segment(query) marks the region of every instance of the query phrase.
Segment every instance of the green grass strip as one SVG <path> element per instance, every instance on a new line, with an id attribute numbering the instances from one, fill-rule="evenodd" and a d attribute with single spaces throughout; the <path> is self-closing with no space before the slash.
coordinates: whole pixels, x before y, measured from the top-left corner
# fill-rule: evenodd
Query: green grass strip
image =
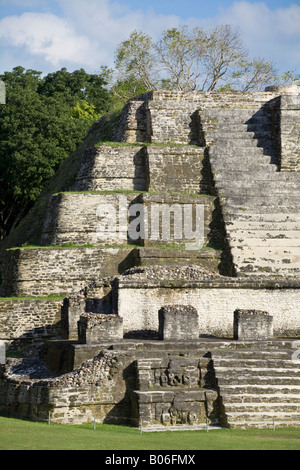
<path id="1" fill-rule="evenodd" d="M 162 450 L 180 451 L 187 450 L 300 450 L 300 429 L 275 429 L 261 430 L 257 429 L 247 430 L 233 430 L 225 429 L 206 431 L 185 431 L 143 432 L 141 435 L 139 429 L 121 426 L 97 424 L 95 430 L 92 423 L 78 426 L 72 425 L 63 425 L 43 423 L 39 423 L 0 417 L 0 450 L 110 450 L 114 451 L 121 450 L 153 450 L 157 451 Z"/>

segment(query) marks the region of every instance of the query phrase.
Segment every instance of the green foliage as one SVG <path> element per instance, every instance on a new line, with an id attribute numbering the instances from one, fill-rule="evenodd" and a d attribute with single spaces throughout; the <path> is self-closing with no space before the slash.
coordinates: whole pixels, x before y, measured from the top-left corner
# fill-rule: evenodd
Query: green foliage
<path id="1" fill-rule="evenodd" d="M 253 91 L 262 89 L 269 84 L 275 84 L 278 80 L 275 67 L 273 63 L 263 58 L 249 58 L 247 50 L 244 45 L 239 30 L 229 25 L 220 25 L 210 29 L 195 27 L 191 29 L 187 26 L 174 27 L 163 31 L 160 40 L 156 42 L 149 36 L 140 31 L 135 31 L 117 47 L 115 64 L 118 72 L 118 81 L 125 84 L 129 77 L 134 77 L 135 82 L 141 81 L 146 90 L 155 89 L 186 90 L 212 91 L 216 90 L 223 91 Z"/>
<path id="2" fill-rule="evenodd" d="M 83 100 L 89 105 L 93 105 L 98 116 L 101 115 L 109 110 L 111 105 L 111 97 L 106 87 L 109 74 L 107 69 L 102 69 L 102 73 L 98 74 L 88 74 L 82 69 L 75 71 L 72 73 L 68 72 L 66 68 L 62 68 L 61 70 L 47 75 L 39 84 L 38 93 L 50 97 L 56 96 L 57 94 L 67 102 L 72 104 L 78 100 Z"/>
<path id="3" fill-rule="evenodd" d="M 120 79 L 126 83 L 134 77 L 134 81 L 137 79 L 147 91 L 149 91 L 156 88 L 157 84 L 156 74 L 157 72 L 156 68 L 157 62 L 155 55 L 156 53 L 154 43 L 150 36 L 140 31 L 133 31 L 128 39 L 122 42 L 117 48 L 115 54 L 115 63 L 120 75 Z"/>
<path id="4" fill-rule="evenodd" d="M 131 75 L 126 78 L 122 80 L 116 80 L 111 89 L 113 104 L 114 107 L 123 106 L 128 100 L 143 94 L 148 91 L 142 79 L 138 79 L 135 75 Z"/>
<path id="5" fill-rule="evenodd" d="M 5 238 L 28 211 L 47 183 L 57 170 L 60 165 L 85 137 L 88 130 L 98 117 L 109 109 L 111 102 L 110 93 L 104 88 L 105 80 L 99 75 L 89 75 L 83 69 L 70 73 L 64 68 L 41 79 L 41 72 L 17 67 L 11 72 L 5 72 L 0 78 L 6 85 L 6 105 L 0 105 L 0 240 Z"/>

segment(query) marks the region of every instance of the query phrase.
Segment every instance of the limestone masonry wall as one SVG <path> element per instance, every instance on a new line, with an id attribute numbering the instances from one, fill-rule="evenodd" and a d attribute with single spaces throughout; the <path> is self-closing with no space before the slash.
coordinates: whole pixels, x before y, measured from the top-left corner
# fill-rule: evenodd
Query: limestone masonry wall
<path id="1" fill-rule="evenodd" d="M 9 299 L 0 301 L 0 339 L 9 343 L 28 339 L 35 339 L 54 336 L 61 334 L 60 328 L 62 300 L 18 299 L 13 300 Z"/>
<path id="2" fill-rule="evenodd" d="M 300 171 L 300 93 L 298 94 L 286 95 L 282 95 L 280 101 L 280 113 L 281 147 L 281 171 Z"/>
<path id="3" fill-rule="evenodd" d="M 142 96 L 128 102 L 126 110 L 120 120 L 115 136 L 116 141 L 129 142 L 148 141 L 153 143 L 170 142 L 185 144 L 195 144 L 206 145 L 203 136 L 203 124 L 202 119 L 204 110 L 225 108 L 230 109 L 253 109 L 253 115 L 264 106 L 269 107 L 274 119 L 274 141 L 279 137 L 278 146 L 278 152 L 282 151 L 282 171 L 299 171 L 299 151 L 299 86 L 293 86 L 287 87 L 269 87 L 263 92 L 248 93 L 236 92 L 187 92 L 158 90 Z"/>
<path id="4" fill-rule="evenodd" d="M 230 93 L 202 92 L 178 92 L 159 91 L 153 92 L 146 103 L 151 128 L 151 142 L 174 142 L 184 144 L 201 143 L 201 120 L 198 119 L 198 112 L 201 116 L 203 110 L 213 108 L 240 108 L 253 109 L 253 114 L 277 96 L 279 96 L 273 92 L 243 93 L 238 92 Z"/>
<path id="5" fill-rule="evenodd" d="M 149 173 L 149 191 L 156 192 L 172 191 L 186 193 L 199 193 L 201 189 L 202 172 L 204 168 L 204 160 L 205 154 L 203 148 L 189 146 L 171 147 L 149 146 L 147 149 Z"/>
<path id="6" fill-rule="evenodd" d="M 88 149 L 83 156 L 83 160 L 73 188 L 74 191 L 102 191 L 111 190 L 147 190 L 147 183 L 146 176 L 147 174 L 145 149 L 137 147 L 115 147 L 102 145 L 101 146 Z"/>
<path id="7" fill-rule="evenodd" d="M 249 282 L 248 286 L 229 284 L 225 285 L 205 283 L 187 283 L 177 284 L 171 281 L 166 288 L 163 282 L 158 285 L 141 283 L 133 284 L 120 282 L 118 293 L 118 313 L 123 319 L 124 332 L 135 330 L 149 330 L 158 331 L 158 312 L 163 305 L 190 305 L 197 309 L 199 316 L 199 335 L 211 335 L 219 337 L 233 337 L 233 325 L 234 311 L 238 309 L 266 311 L 274 317 L 274 334 L 278 336 L 296 336 L 300 334 L 300 292 L 299 288 L 274 289 L 270 288 L 253 288 L 254 282 Z"/>
<path id="8" fill-rule="evenodd" d="M 117 128 L 116 128 L 113 136 L 113 140 L 120 142 L 146 142 L 150 141 L 150 135 L 148 135 L 147 113 L 145 103 L 145 99 L 147 101 L 148 95 L 138 97 L 135 101 L 129 101 L 124 107 L 121 114 Z"/>
<path id="9" fill-rule="evenodd" d="M 51 294 L 60 295 L 66 295 L 81 289 L 93 281 L 108 276 L 115 275 L 134 265 L 134 259 L 129 256 L 133 252 L 132 247 L 124 248 L 105 248 L 93 247 L 95 248 L 53 249 L 19 249 L 6 251 L 3 276 L 3 288 L 5 296 L 47 296 Z"/>
<path id="10" fill-rule="evenodd" d="M 223 235 L 220 219 L 220 213 L 217 209 L 217 201 L 215 196 L 210 197 L 198 195 L 158 193 L 126 194 L 110 193 L 106 194 L 78 193 L 62 193 L 52 197 L 46 214 L 41 240 L 41 245 L 62 245 L 68 243 L 74 243 L 78 245 L 91 244 L 95 245 L 104 244 L 126 244 L 130 242 L 128 233 L 127 233 L 130 222 L 128 215 L 128 210 L 131 204 L 142 204 L 145 210 L 145 215 L 149 228 L 149 237 L 145 240 L 131 241 L 145 246 L 150 244 L 167 243 L 159 233 L 159 239 L 149 240 L 151 233 L 151 207 L 162 208 L 165 204 L 169 209 L 178 207 L 184 220 L 184 205 L 192 205 L 194 212 L 197 205 L 203 206 L 204 220 L 204 234 L 207 243 L 212 242 L 220 246 Z M 173 226 L 171 212 L 167 219 L 171 221 L 171 237 L 173 242 Z M 181 244 L 186 242 L 183 236 L 177 243 Z"/>
<path id="11" fill-rule="evenodd" d="M 129 206 L 138 194 L 123 194 L 111 193 L 107 194 L 95 193 L 83 193 L 62 193 L 51 197 L 46 214 L 41 239 L 41 245 L 62 245 L 66 243 L 74 243 L 79 245 L 90 244 L 100 244 L 104 243 L 113 244 L 127 244 L 128 217 L 127 212 Z"/>

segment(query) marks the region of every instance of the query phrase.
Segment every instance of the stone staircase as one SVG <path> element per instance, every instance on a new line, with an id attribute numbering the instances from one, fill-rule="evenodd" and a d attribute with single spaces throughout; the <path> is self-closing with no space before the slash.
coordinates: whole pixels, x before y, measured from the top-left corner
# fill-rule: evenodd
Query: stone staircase
<path id="1" fill-rule="evenodd" d="M 299 361 L 292 361 L 293 353 L 291 341 L 275 341 L 253 344 L 245 345 L 245 349 L 233 350 L 213 350 L 212 355 L 214 369 L 222 402 L 222 425 L 232 428 L 243 428 L 254 427 L 259 428 L 272 427 L 274 422 L 276 427 L 298 427 L 300 423 L 300 366 Z"/>
<path id="2" fill-rule="evenodd" d="M 215 186 L 222 203 L 224 220 L 235 271 L 238 276 L 269 275 L 295 276 L 299 274 L 300 266 L 300 180 L 297 173 L 282 173 L 278 171 L 275 144 L 272 137 L 272 117 L 267 108 L 263 107 L 255 113 L 253 109 L 214 109 L 205 111 L 202 124 L 205 131 L 206 144 L 210 146 L 209 153 L 210 161 L 215 180 Z"/>

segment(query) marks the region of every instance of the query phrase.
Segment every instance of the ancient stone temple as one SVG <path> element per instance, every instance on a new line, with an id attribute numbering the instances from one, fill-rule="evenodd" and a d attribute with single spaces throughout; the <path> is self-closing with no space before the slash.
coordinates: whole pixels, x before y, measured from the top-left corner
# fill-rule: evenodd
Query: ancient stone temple
<path id="1" fill-rule="evenodd" d="M 148 429 L 200 429 L 205 426 L 272 427 L 274 417 L 278 426 L 300 426 L 300 368 L 298 356 L 300 335 L 300 87 L 292 85 L 288 87 L 269 87 L 263 92 L 250 93 L 186 92 L 155 91 L 129 101 L 121 113 L 111 142 L 92 143 L 89 135 L 74 176 L 61 170 L 69 184 L 51 193 L 44 212 L 39 209 L 38 245 L 8 246 L 3 255 L 0 312 L 0 339 L 6 343 L 7 357 L 0 370 L 0 413 L 42 421 L 48 419 L 60 423 L 82 423 L 91 421 L 138 426 Z"/>

